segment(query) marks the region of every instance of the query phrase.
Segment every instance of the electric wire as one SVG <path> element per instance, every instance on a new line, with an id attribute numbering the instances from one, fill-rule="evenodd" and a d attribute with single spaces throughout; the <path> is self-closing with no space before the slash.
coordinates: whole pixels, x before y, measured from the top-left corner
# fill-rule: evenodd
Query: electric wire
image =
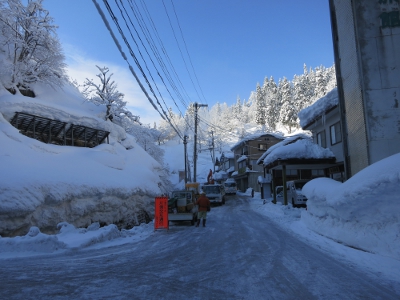
<path id="1" fill-rule="evenodd" d="M 183 139 L 180 133 L 172 124 L 161 105 L 152 88 L 150 83 L 147 78 L 136 57 L 120 26 L 107 0 L 103 0 L 109 14 L 112 19 L 125 43 L 128 48 L 131 55 L 145 80 L 163 112 L 163 114 L 160 112 L 148 94 L 137 75 L 132 66 L 130 65 L 128 60 L 112 30 L 101 8 L 98 4 L 96 0 L 92 0 L 104 22 L 112 37 L 123 58 L 128 64 L 129 68 L 134 76 L 139 85 L 149 101 L 163 119 L 168 121 L 170 125 L 178 135 L 182 139 Z"/>
<path id="2" fill-rule="evenodd" d="M 154 56 L 158 62 L 160 66 L 170 85 L 175 92 L 178 97 L 186 110 L 187 105 L 183 97 L 177 87 L 168 69 L 165 64 L 153 39 L 149 31 L 146 23 L 143 18 L 141 13 L 136 4 L 137 3 L 132 3 L 132 0 L 129 0 L 129 3 L 131 10 L 135 17 L 141 30 L 147 41 Z M 179 107 L 175 101 L 175 100 L 165 83 L 163 77 L 159 74 L 158 69 L 157 72 L 163 83 L 166 86 L 167 90 L 181 114 L 182 114 Z M 153 60 L 153 66 L 157 69 L 154 64 Z M 150 58 L 151 59 L 150 55 L 148 54 Z"/>
<path id="3" fill-rule="evenodd" d="M 122 10 L 117 1 L 119 1 L 115 0 L 115 2 L 117 6 L 120 11 L 122 17 L 129 32 L 131 37 L 135 44 L 147 70 L 152 81 L 157 90 L 159 95 L 165 106 L 167 109 L 167 105 L 153 77 L 145 59 L 144 58 L 142 53 L 136 40 L 133 35 L 131 30 Z M 164 82 L 162 77 L 155 66 L 154 62 L 148 52 L 134 25 L 133 24 L 131 19 L 127 13 L 124 5 L 121 0 L 118 0 L 122 3 L 121 4 L 124 9 L 127 16 L 136 33 L 151 61 L 156 69 L 158 74 L 162 80 Z M 169 116 L 167 117 L 173 122 Z M 174 123 L 175 125 L 176 127 L 176 123 Z M 179 130 L 178 127 L 177 130 Z"/>
<path id="4" fill-rule="evenodd" d="M 175 84 L 159 53 L 157 48 L 144 20 L 136 4 L 133 5 L 137 8 L 135 9 L 132 5 L 132 1 L 130 0 L 130 7 L 148 44 L 149 44 L 151 50 L 159 63 L 171 86 L 175 91 L 184 106 L 185 109 L 187 109 L 186 103 L 185 103 L 183 98 Z M 121 0 L 120 0 L 121 4 L 124 9 L 125 13 L 139 38 L 142 45 L 145 50 L 158 74 L 171 97 L 175 105 L 178 109 L 181 115 L 183 114 L 167 86 L 163 78 L 155 65 L 155 64 L 141 38 L 126 10 L 126 9 Z M 184 121 L 186 122 L 189 129 L 193 131 L 193 128 L 188 124 L 186 118 Z M 126 26 L 130 32 L 133 39 L 134 39 L 128 25 Z M 164 105 L 167 106 L 163 98 Z M 161 39 L 158 37 L 161 43 L 162 43 Z M 154 29 L 156 29 L 153 22 Z M 148 72 L 151 71 L 147 68 Z M 153 79 L 154 84 L 157 86 Z M 137 46 L 138 47 L 137 43 L 135 42 Z M 142 58 L 144 60 L 143 55 Z"/>
<path id="5" fill-rule="evenodd" d="M 141 4 L 144 10 L 146 16 L 152 28 L 158 42 L 159 46 L 160 46 L 163 53 L 166 58 L 169 65 L 176 79 L 187 99 L 191 99 L 188 94 L 177 73 L 165 48 L 163 43 L 159 35 L 158 31 L 150 14 L 147 8 L 146 4 L 144 0 L 141 0 Z M 188 105 L 186 104 L 183 106 L 187 107 Z"/>
<path id="6" fill-rule="evenodd" d="M 181 26 L 176 12 L 175 7 L 172 0 L 171 1 L 171 2 L 176 19 L 178 24 L 182 39 L 183 40 L 187 55 L 188 55 L 189 61 L 191 65 L 193 72 L 200 90 L 203 97 L 203 100 L 208 104 L 201 87 L 196 73 L 187 47 L 186 41 L 185 41 Z"/>
<path id="7" fill-rule="evenodd" d="M 202 123 L 203 123 L 212 128 L 216 128 L 220 129 L 220 133 L 221 131 L 227 135 L 229 135 L 232 137 L 240 139 L 242 138 L 240 134 L 236 134 L 233 132 L 227 130 L 221 127 L 214 124 L 210 123 L 204 119 L 200 117 L 199 118 L 199 124 Z M 249 148 L 256 149 L 258 150 L 260 148 L 248 145 Z M 269 132 L 265 132 L 265 134 L 269 134 Z M 219 131 L 215 131 L 216 134 Z M 199 128 L 201 128 L 200 125 Z"/>
<path id="8" fill-rule="evenodd" d="M 174 30 L 171 20 L 169 16 L 168 11 L 165 5 L 164 0 L 162 0 L 163 6 L 169 21 L 170 26 L 172 30 L 174 37 L 178 47 L 179 51 L 184 62 L 184 64 L 194 88 L 199 99 L 201 98 L 197 89 L 193 81 L 193 79 L 188 68 L 186 61 L 183 54 Z"/>
<path id="9" fill-rule="evenodd" d="M 127 58 L 121 47 L 108 22 L 101 8 L 96 1 L 97 0 L 92 0 L 105 25 L 109 31 L 112 38 L 114 42 L 119 50 L 121 55 L 123 58 L 127 63 L 131 71 L 142 90 L 145 94 L 147 98 L 152 105 L 155 110 L 159 113 L 161 117 L 165 120 L 165 118 L 160 112 L 156 106 L 153 101 L 149 96 L 140 81 L 132 67 L 127 59 Z"/>

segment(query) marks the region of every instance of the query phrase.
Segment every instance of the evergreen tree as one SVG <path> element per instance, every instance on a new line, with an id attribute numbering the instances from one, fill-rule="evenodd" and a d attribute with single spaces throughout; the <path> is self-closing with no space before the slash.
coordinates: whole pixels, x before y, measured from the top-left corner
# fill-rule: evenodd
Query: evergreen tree
<path id="1" fill-rule="evenodd" d="M 276 98 L 274 93 L 277 91 L 275 90 L 274 92 L 273 88 L 273 83 L 269 81 L 268 77 L 265 77 L 262 89 L 263 94 L 264 98 L 265 108 L 265 113 L 266 125 L 273 130 L 275 130 L 276 126 L 276 118 L 274 117 L 275 113 Z M 273 77 L 271 77 L 271 80 L 273 80 Z"/>
<path id="2" fill-rule="evenodd" d="M 337 87 L 337 83 L 336 74 L 335 65 L 334 65 L 329 68 L 326 69 L 327 85 L 326 87 L 327 91 L 331 91 L 333 88 Z"/>
<path id="3" fill-rule="evenodd" d="M 293 96 L 293 89 L 289 81 L 284 77 L 279 86 L 279 92 L 282 100 L 282 104 L 280 114 L 280 121 L 283 125 L 287 127 L 289 133 L 291 133 L 293 127 L 298 127 L 297 116 L 298 110 L 295 102 Z"/>
<path id="4" fill-rule="evenodd" d="M 241 100 L 239 96 L 237 96 L 236 104 L 234 104 L 233 109 L 233 118 L 239 121 L 243 120 L 242 119 L 242 114 L 243 112 L 242 107 Z"/>
<path id="5" fill-rule="evenodd" d="M 265 104 L 263 92 L 259 84 L 260 83 L 257 83 L 256 92 L 256 117 L 255 115 L 256 120 L 255 120 L 258 125 L 264 125 L 266 124 L 265 111 Z"/>
<path id="6" fill-rule="evenodd" d="M 327 86 L 327 82 L 328 84 L 327 77 L 327 73 L 325 67 L 321 66 L 315 69 L 315 94 L 316 100 L 326 95 L 327 91 L 328 93 Z"/>
<path id="7" fill-rule="evenodd" d="M 276 125 L 278 124 L 281 104 L 281 98 L 279 97 L 277 84 L 276 83 L 273 77 L 271 76 L 265 91 L 266 103 L 266 116 L 267 124 L 274 132 L 276 129 Z"/>

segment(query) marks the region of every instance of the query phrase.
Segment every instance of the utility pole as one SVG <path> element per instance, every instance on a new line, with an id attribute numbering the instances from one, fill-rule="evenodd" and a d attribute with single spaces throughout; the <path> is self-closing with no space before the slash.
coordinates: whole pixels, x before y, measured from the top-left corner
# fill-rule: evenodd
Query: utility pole
<path id="1" fill-rule="evenodd" d="M 211 131 L 212 139 L 212 143 L 210 149 L 209 147 L 210 152 L 212 149 L 211 157 L 212 155 L 213 167 L 213 172 L 215 175 L 215 165 L 216 161 L 215 156 L 215 151 L 214 140 L 213 131 Z"/>
<path id="2" fill-rule="evenodd" d="M 197 131 L 198 119 L 197 121 L 198 108 L 203 107 L 208 107 L 208 105 L 206 104 L 198 104 L 196 101 L 194 104 L 195 111 L 194 114 L 195 127 L 194 140 L 194 153 L 193 157 L 194 169 L 194 182 L 198 181 L 197 180 L 197 173 L 196 175 L 197 169 Z"/>
<path id="3" fill-rule="evenodd" d="M 188 179 L 187 172 L 187 135 L 184 135 L 184 142 L 183 140 L 184 148 L 184 157 L 185 163 L 184 161 L 185 171 L 185 185 L 187 182 L 187 177 Z"/>

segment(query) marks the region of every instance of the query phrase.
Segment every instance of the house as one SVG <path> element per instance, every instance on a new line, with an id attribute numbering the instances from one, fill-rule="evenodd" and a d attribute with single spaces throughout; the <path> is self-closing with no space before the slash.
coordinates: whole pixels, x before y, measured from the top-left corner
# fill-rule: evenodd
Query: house
<path id="1" fill-rule="evenodd" d="M 234 153 L 230 151 L 227 151 L 222 153 L 219 159 L 219 162 L 217 170 L 214 175 L 214 179 L 219 183 L 221 183 L 227 179 L 230 178 L 235 169 L 234 165 Z"/>
<path id="2" fill-rule="evenodd" d="M 337 88 L 334 89 L 318 100 L 313 104 L 299 112 L 300 124 L 303 130 L 307 130 L 311 131 L 311 135 L 306 133 L 296 135 L 289 137 L 272 147 L 261 156 L 256 163 L 264 167 L 264 178 L 271 178 L 271 191 L 274 195 L 276 201 L 275 186 L 283 186 L 286 191 L 286 181 L 302 179 L 313 179 L 319 177 L 328 177 L 342 182 L 346 179 L 344 164 L 345 157 L 343 148 L 342 125 L 340 116 L 338 94 Z M 261 194 L 264 199 L 268 194 L 268 189 Z M 286 195 L 284 190 L 284 202 L 287 203 Z"/>
<path id="3" fill-rule="evenodd" d="M 338 94 L 337 88 L 336 87 L 324 96 L 308 107 L 300 111 L 298 115 L 300 120 L 300 124 L 303 130 L 308 130 L 312 132 L 313 142 L 324 148 L 329 148 L 333 153 L 336 159 L 336 164 L 323 171 L 331 178 L 343 182 L 346 180 L 345 176 L 344 161 L 345 159 L 343 147 L 342 124 L 340 116 Z"/>
<path id="4" fill-rule="evenodd" d="M 283 186 L 284 196 L 284 203 L 288 203 L 286 188 L 286 182 L 299 179 L 311 179 L 319 177 L 326 177 L 327 175 L 324 170 L 334 166 L 336 158 L 330 149 L 324 148 L 314 143 L 311 136 L 306 134 L 298 134 L 287 138 L 273 146 L 258 159 L 257 164 L 264 168 L 264 178 L 271 177 L 271 188 L 270 192 L 273 193 L 274 201 L 276 200 L 275 186 Z M 270 195 L 263 192 L 261 197 L 265 198 Z"/>
<path id="5" fill-rule="evenodd" d="M 234 155 L 235 170 L 231 175 L 235 180 L 239 190 L 243 192 L 252 187 L 255 192 L 261 192 L 261 187 L 258 178 L 263 175 L 263 167 L 256 164 L 261 155 L 271 147 L 284 139 L 285 138 L 281 135 L 270 133 L 261 133 L 251 135 L 241 140 L 232 147 L 231 150 Z"/>

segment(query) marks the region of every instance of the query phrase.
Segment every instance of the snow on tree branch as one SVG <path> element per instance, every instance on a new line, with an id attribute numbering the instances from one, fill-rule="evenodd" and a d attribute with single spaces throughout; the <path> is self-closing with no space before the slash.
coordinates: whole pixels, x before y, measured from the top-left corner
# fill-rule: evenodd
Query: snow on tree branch
<path id="1" fill-rule="evenodd" d="M 127 127 L 127 123 L 132 122 L 140 124 L 140 117 L 132 114 L 126 107 L 127 102 L 123 100 L 124 94 L 118 91 L 115 81 L 110 80 L 113 74 L 109 74 L 109 68 L 96 66 L 99 70 L 101 72 L 95 76 L 99 78 L 100 82 L 99 84 L 90 79 L 86 79 L 83 85 L 83 90 L 81 91 L 85 99 L 97 105 L 105 106 L 105 120 L 109 119 L 113 122 L 115 122 L 125 128 Z"/>
<path id="2" fill-rule="evenodd" d="M 8 89 L 17 92 L 21 89 L 30 89 L 32 84 L 38 82 L 42 82 L 50 85 L 54 87 L 61 86 L 67 81 L 65 70 L 64 56 L 56 32 L 57 25 L 53 25 L 53 20 L 50 16 L 48 11 L 43 8 L 42 4 L 43 0 L 29 0 L 25 7 L 20 0 L 0 0 L 0 29 L 1 33 L 0 44 L 0 55 L 3 56 L 0 60 L 0 79 L 3 85 Z"/>

